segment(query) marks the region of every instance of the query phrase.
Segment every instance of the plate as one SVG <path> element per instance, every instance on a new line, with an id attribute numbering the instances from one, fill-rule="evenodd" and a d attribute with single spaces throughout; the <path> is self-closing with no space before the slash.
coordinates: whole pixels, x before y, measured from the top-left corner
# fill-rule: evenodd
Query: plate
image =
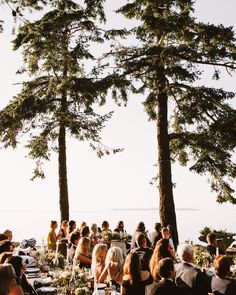
<path id="1" fill-rule="evenodd" d="M 27 274 L 32 273 L 36 273 L 40 271 L 40 269 L 39 268 L 35 268 L 31 267 L 32 268 L 27 268 L 25 272 Z"/>
<path id="2" fill-rule="evenodd" d="M 108 284 L 102 283 L 98 283 L 97 285 L 97 289 L 105 289 L 107 285 Z"/>

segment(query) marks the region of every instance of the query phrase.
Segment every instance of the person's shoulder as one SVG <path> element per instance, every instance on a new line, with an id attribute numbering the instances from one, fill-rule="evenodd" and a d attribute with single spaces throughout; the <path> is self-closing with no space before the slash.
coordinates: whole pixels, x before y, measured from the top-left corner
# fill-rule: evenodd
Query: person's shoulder
<path id="1" fill-rule="evenodd" d="M 24 293 L 22 287 L 15 282 L 11 285 L 11 287 L 9 295 L 24 295 Z"/>

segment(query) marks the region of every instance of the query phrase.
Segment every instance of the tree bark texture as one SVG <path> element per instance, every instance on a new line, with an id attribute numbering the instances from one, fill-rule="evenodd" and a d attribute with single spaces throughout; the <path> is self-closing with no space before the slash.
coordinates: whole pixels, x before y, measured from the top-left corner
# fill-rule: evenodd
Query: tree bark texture
<path id="1" fill-rule="evenodd" d="M 178 235 L 176 218 L 174 200 L 173 195 L 172 176 L 171 171 L 170 152 L 169 145 L 168 122 L 168 98 L 166 93 L 161 89 L 157 96 L 158 100 L 157 109 L 157 130 L 158 152 L 158 171 L 159 169 L 158 177 L 159 197 L 160 201 L 159 206 L 160 221 L 163 226 L 171 225 L 172 229 L 172 236 L 175 247 L 178 243 Z"/>

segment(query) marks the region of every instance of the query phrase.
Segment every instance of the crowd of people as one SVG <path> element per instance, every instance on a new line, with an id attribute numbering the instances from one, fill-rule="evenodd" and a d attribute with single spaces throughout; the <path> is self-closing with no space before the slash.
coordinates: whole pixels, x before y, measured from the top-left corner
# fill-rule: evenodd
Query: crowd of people
<path id="1" fill-rule="evenodd" d="M 212 233 L 207 235 L 207 244 L 205 248 L 214 258 L 214 271 L 210 273 L 205 269 L 200 269 L 194 265 L 194 250 L 192 244 L 184 243 L 175 248 L 171 235 L 171 226 L 163 227 L 160 223 L 156 223 L 153 232 L 148 234 L 144 222 L 139 222 L 132 236 L 128 235 L 125 230 L 123 221 L 119 221 L 115 229 L 111 230 L 107 221 L 103 222 L 100 229 L 95 223 L 89 226 L 84 222 L 78 227 L 74 220 L 67 221 L 63 220 L 59 229 L 56 221 L 51 221 L 50 228 L 47 238 L 47 251 L 60 253 L 71 264 L 90 269 L 95 283 L 104 283 L 118 288 L 122 295 L 204 295 L 212 294 L 217 295 L 236 295 L 236 281 L 229 277 L 232 261 L 218 246 L 216 236 Z M 0 234 L 0 295 L 9 295 L 35 294 L 35 290 L 28 283 L 24 274 L 25 266 L 21 255 L 13 255 L 12 232 L 8 230 Z M 122 249 L 111 241 L 114 232 L 120 236 L 127 249 L 126 254 Z M 34 239 L 27 243 L 34 247 Z"/>

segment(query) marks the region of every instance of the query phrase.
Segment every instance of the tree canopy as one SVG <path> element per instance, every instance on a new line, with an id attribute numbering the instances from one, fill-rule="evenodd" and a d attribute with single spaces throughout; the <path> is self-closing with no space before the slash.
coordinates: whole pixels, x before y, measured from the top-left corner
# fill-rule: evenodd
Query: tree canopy
<path id="1" fill-rule="evenodd" d="M 175 226 L 175 217 L 172 190 L 171 161 L 177 160 L 184 165 L 189 165 L 190 170 L 202 174 L 210 175 L 212 188 L 217 194 L 217 202 L 229 201 L 235 204 L 234 190 L 229 182 L 236 177 L 236 165 L 233 157 L 236 144 L 236 111 L 232 101 L 235 95 L 234 93 L 223 89 L 201 85 L 201 75 L 208 67 L 212 67 L 212 79 L 220 79 L 221 71 L 225 70 L 230 74 L 235 70 L 236 50 L 235 34 L 232 27 L 227 27 L 199 22 L 194 16 L 194 1 L 188 0 L 132 0 L 117 11 L 127 18 L 137 20 L 138 24 L 128 33 L 134 35 L 139 42 L 133 46 L 118 46 L 114 51 L 118 67 L 123 69 L 122 74 L 137 82 L 133 84 L 135 93 L 146 94 L 144 106 L 150 120 L 157 121 L 158 163 L 158 181 L 160 200 L 160 216 L 164 225 L 171 223 Z"/>

